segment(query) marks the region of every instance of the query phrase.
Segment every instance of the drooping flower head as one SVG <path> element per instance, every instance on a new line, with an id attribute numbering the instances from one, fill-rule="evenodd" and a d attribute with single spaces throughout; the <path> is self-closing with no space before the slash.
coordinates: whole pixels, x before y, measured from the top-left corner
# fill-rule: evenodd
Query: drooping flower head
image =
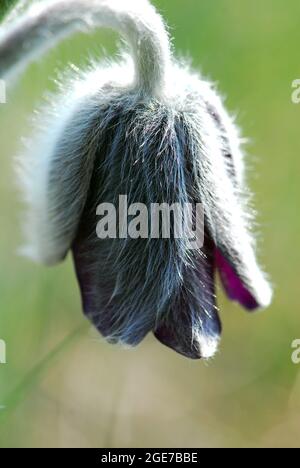
<path id="1" fill-rule="evenodd" d="M 67 86 L 64 80 L 60 94 L 40 118 L 44 128 L 38 132 L 22 159 L 22 179 L 29 208 L 28 212 L 26 253 L 33 259 L 49 265 L 62 261 L 71 250 L 81 291 L 84 312 L 104 337 L 110 341 L 135 346 L 151 331 L 164 344 L 190 358 L 211 358 L 216 352 L 221 332 L 221 325 L 216 304 L 215 275 L 218 270 L 228 296 L 249 310 L 269 306 L 271 299 L 271 289 L 256 260 L 244 178 L 244 164 L 239 133 L 233 120 L 226 111 L 213 86 L 174 58 L 166 28 L 159 14 L 146 0 L 49 0 L 36 3 L 17 19 L 4 25 L 0 30 L 0 78 L 16 75 L 41 53 L 75 30 L 89 30 L 99 26 L 114 28 L 124 37 L 131 50 L 117 63 L 97 64 L 85 73 L 73 71 Z M 173 204 L 202 204 L 204 211 L 204 242 L 201 248 L 191 250 L 187 239 L 174 236 L 168 238 L 115 238 L 99 239 L 96 235 L 96 210 L 100 202 L 117 206 L 119 198 L 124 193 L 130 205 Z"/>

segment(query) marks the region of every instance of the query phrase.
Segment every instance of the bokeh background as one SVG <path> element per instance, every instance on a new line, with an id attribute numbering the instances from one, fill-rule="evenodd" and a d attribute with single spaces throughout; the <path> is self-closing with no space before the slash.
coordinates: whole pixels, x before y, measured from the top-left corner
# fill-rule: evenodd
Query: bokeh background
<path id="1" fill-rule="evenodd" d="M 177 54 L 191 57 L 193 66 L 218 83 L 220 91 L 227 96 L 227 106 L 238 114 L 238 121 L 251 141 L 248 147 L 249 182 L 255 193 L 255 202 L 258 209 L 260 258 L 272 278 L 275 289 L 275 299 L 270 309 L 262 314 L 249 315 L 226 299 L 220 289 L 219 299 L 224 327 L 224 334 L 220 352 L 209 364 L 189 361 L 163 347 L 151 336 L 137 349 L 126 351 L 105 343 L 90 327 L 81 314 L 79 292 L 70 260 L 58 267 L 49 270 L 34 265 L 15 254 L 21 239 L 22 211 L 13 169 L 13 158 L 21 146 L 21 137 L 31 133 L 29 117 L 41 101 L 45 91 L 56 89 L 52 77 L 69 62 L 85 67 L 89 56 L 102 57 L 117 52 L 117 36 L 107 30 L 88 37 L 78 34 L 29 68 L 19 84 L 9 90 L 7 105 L 0 105 L 0 141 L 1 155 L 0 180 L 0 338 L 7 342 L 7 364 L 0 366 L 0 447 L 300 447 L 300 367 L 291 362 L 291 342 L 300 336 L 299 283 L 299 241 L 300 106 L 291 102 L 292 81 L 300 77 L 299 38 L 300 0 L 154 0 L 171 27 Z"/>

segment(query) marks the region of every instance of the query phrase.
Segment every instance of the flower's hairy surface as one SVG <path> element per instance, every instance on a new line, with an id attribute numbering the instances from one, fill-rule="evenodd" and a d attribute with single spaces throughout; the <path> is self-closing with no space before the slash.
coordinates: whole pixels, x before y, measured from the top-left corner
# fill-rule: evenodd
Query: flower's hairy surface
<path id="1" fill-rule="evenodd" d="M 166 27 L 156 10 L 145 0 L 52 0 L 36 2 L 19 17 L 9 21 L 0 28 L 0 77 L 15 76 L 41 53 L 75 30 L 88 30 L 100 25 L 117 29 L 131 47 L 129 55 L 124 53 L 118 63 L 94 64 L 87 72 L 72 72 L 68 80 L 64 79 L 58 96 L 53 96 L 52 103 L 38 115 L 39 129 L 28 143 L 26 152 L 20 159 L 19 170 L 28 208 L 26 233 L 28 241 L 24 251 L 34 260 L 50 265 L 60 262 L 72 249 L 77 276 L 80 284 L 84 312 L 103 335 L 111 342 L 136 346 L 151 330 L 161 342 L 189 358 L 211 358 L 217 349 L 221 332 L 215 293 L 215 274 L 218 269 L 228 296 L 250 310 L 270 305 L 272 291 L 256 260 L 254 239 L 251 230 L 251 219 L 244 173 L 244 160 L 241 137 L 233 119 L 227 113 L 213 85 L 173 58 Z M 203 249 L 190 250 L 187 239 L 125 239 L 121 238 L 100 240 L 96 237 L 96 207 L 102 202 L 117 204 L 121 194 L 127 194 L 129 204 L 140 203 L 149 206 L 153 203 L 202 203 L 205 214 L 205 239 Z"/>

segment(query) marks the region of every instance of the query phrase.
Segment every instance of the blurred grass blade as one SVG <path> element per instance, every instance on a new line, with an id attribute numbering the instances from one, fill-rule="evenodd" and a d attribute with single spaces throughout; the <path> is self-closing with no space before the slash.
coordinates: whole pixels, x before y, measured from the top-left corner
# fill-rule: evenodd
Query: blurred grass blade
<path id="1" fill-rule="evenodd" d="M 0 422 L 2 423 L 4 418 L 24 400 L 32 388 L 37 384 L 43 373 L 52 364 L 62 351 L 64 351 L 80 337 L 87 328 L 86 324 L 83 326 L 79 327 L 65 338 L 36 365 L 23 379 L 19 385 L 0 402 Z"/>

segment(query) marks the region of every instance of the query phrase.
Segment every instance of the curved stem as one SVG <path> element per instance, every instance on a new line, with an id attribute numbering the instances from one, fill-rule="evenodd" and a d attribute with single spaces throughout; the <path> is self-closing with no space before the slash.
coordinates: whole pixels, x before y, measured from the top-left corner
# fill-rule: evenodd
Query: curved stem
<path id="1" fill-rule="evenodd" d="M 171 57 L 169 38 L 162 20 L 160 16 L 152 6 L 145 0 L 88 0 L 49 0 L 34 4 L 21 18 L 0 28 L 0 77 L 23 68 L 40 54 L 57 44 L 61 40 L 77 31 L 89 31 L 98 27 L 107 27 L 118 31 L 130 45 L 136 68 L 136 86 L 147 93 L 154 94 L 159 93 L 164 85 L 166 70 Z"/>

